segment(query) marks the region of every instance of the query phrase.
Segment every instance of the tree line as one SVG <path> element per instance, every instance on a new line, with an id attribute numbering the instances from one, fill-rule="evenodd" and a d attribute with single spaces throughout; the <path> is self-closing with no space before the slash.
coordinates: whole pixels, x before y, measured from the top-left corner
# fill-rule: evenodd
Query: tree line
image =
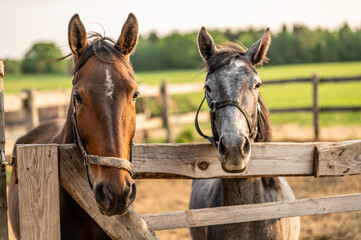
<path id="1" fill-rule="evenodd" d="M 361 60 L 361 29 L 351 30 L 346 23 L 341 27 L 332 31 L 320 28 L 316 29 L 311 29 L 304 25 L 295 23 L 290 31 L 284 24 L 280 32 L 272 34 L 272 42 L 268 51 L 269 65 L 324 62 L 331 62 L 354 61 Z M 198 32 L 184 33 L 174 32 L 163 37 L 159 37 L 156 32 L 152 32 L 146 36 L 140 36 L 135 53 L 130 57 L 135 71 L 150 70 L 185 69 L 198 67 L 202 61 L 198 53 L 197 46 L 197 36 Z M 71 64 L 66 61 L 54 64 L 50 60 L 60 57 L 62 53 L 57 49 L 53 43 L 37 43 L 26 53 L 22 61 L 6 60 L 6 65 L 7 73 L 57 73 L 66 72 Z M 237 42 L 249 47 L 262 36 L 264 29 L 259 29 L 249 28 L 236 30 L 229 29 L 221 30 L 211 30 L 209 31 L 216 43 L 220 44 L 229 41 Z"/>

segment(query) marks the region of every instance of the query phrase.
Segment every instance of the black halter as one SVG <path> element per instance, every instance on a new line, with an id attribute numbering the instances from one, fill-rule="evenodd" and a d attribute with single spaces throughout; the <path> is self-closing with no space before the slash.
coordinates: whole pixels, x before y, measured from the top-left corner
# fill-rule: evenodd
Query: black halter
<path id="1" fill-rule="evenodd" d="M 88 154 L 85 148 L 85 146 L 80 136 L 77 125 L 76 112 L 76 108 L 75 99 L 73 99 L 73 119 L 72 117 L 74 128 L 75 142 L 78 150 L 81 155 L 82 155 L 87 174 L 88 181 L 91 189 L 93 188 L 93 185 L 90 179 L 89 172 L 89 164 L 93 164 L 98 165 L 112 167 L 127 170 L 130 174 L 132 178 L 133 176 L 132 153 L 133 143 L 133 139 L 131 139 L 130 144 L 130 152 L 129 161 L 125 159 L 121 158 L 113 157 L 109 157 L 93 155 Z"/>
<path id="2" fill-rule="evenodd" d="M 212 133 L 213 137 L 205 135 L 201 130 L 198 123 L 198 115 L 203 103 L 207 96 L 207 94 L 205 91 L 205 95 L 197 111 L 195 119 L 195 125 L 196 129 L 200 136 L 201 136 L 209 141 L 216 147 L 218 146 L 219 138 L 219 136 L 216 130 L 215 124 L 216 110 L 223 107 L 229 106 L 233 106 L 239 109 L 244 116 L 246 120 L 249 131 L 249 138 L 253 140 L 257 138 L 262 139 L 262 135 L 260 131 L 259 122 L 260 116 L 260 106 L 258 102 L 257 103 L 257 124 L 254 129 L 255 130 L 252 130 L 250 122 L 250 118 L 251 119 L 245 110 L 244 107 L 239 104 L 238 101 L 231 100 L 227 100 L 219 101 L 217 102 L 213 100 L 208 96 L 208 97 L 211 101 L 209 108 L 210 114 L 211 125 Z"/>

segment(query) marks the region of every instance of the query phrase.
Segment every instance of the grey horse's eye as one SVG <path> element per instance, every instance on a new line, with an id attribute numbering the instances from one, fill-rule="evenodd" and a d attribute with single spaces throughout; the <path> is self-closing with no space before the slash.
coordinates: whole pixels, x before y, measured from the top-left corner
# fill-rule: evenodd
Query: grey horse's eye
<path id="1" fill-rule="evenodd" d="M 211 92 L 211 88 L 207 85 L 205 85 L 204 88 L 209 94 Z"/>
<path id="2" fill-rule="evenodd" d="M 258 90 L 260 87 L 261 86 L 263 85 L 261 83 L 257 83 L 254 88 L 256 90 Z"/>

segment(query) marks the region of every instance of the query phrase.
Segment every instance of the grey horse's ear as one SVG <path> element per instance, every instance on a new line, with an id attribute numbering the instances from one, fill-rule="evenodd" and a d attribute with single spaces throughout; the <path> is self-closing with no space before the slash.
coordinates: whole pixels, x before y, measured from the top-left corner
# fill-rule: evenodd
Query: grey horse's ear
<path id="1" fill-rule="evenodd" d="M 251 46 L 245 55 L 254 65 L 258 65 L 263 63 L 266 59 L 267 60 L 266 56 L 271 40 L 271 36 L 269 28 L 267 28 L 265 32 L 261 38 Z"/>
<path id="2" fill-rule="evenodd" d="M 202 27 L 198 35 L 198 49 L 201 56 L 204 60 L 205 61 L 207 62 L 216 50 L 216 47 L 212 38 L 209 33 L 208 33 L 204 27 Z"/>
<path id="3" fill-rule="evenodd" d="M 75 56 L 80 56 L 83 52 L 85 49 L 87 45 L 87 35 L 86 30 L 78 14 L 75 14 L 71 19 L 68 26 L 68 38 L 69 46 L 72 52 Z"/>
<path id="4" fill-rule="evenodd" d="M 134 49 L 137 43 L 138 35 L 138 23 L 136 18 L 134 14 L 130 13 L 126 21 L 123 26 L 121 33 L 118 39 L 116 44 L 120 47 L 121 50 L 124 55 L 129 55 Z"/>

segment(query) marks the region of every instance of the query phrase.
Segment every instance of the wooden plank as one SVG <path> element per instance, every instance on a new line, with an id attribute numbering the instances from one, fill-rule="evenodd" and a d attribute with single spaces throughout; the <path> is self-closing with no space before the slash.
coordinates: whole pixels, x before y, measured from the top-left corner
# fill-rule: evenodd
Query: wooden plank
<path id="1" fill-rule="evenodd" d="M 68 106 L 70 101 L 71 95 L 71 91 L 69 90 L 54 90 L 50 91 L 36 91 L 33 93 L 34 97 L 34 103 L 33 103 L 36 108 L 44 108 L 62 106 Z"/>
<path id="2" fill-rule="evenodd" d="M 309 112 L 313 111 L 313 108 L 311 107 L 299 107 L 297 108 L 285 108 L 273 109 L 269 109 L 270 113 L 281 113 L 298 112 Z"/>
<path id="3" fill-rule="evenodd" d="M 315 143 L 257 143 L 252 145 L 252 153 L 250 161 L 246 171 L 242 173 L 228 173 L 224 172 L 218 159 L 216 149 L 210 144 L 136 144 L 134 150 L 134 157 L 133 161 L 136 178 L 146 178 L 150 177 L 167 178 L 171 176 L 161 174 L 171 174 L 181 178 L 181 176 L 188 178 L 206 178 L 252 176 L 313 176 L 313 165 Z"/>
<path id="4" fill-rule="evenodd" d="M 4 94 L 5 101 L 4 104 L 5 112 L 14 112 L 21 111 L 23 108 L 23 101 L 26 97 L 26 94 L 23 92 L 19 93 L 13 94 Z"/>
<path id="5" fill-rule="evenodd" d="M 139 84 L 138 86 L 140 93 L 140 97 L 157 97 L 161 95 L 160 88 L 157 86 L 150 86 L 146 84 Z"/>
<path id="6" fill-rule="evenodd" d="M 0 240 L 8 240 L 8 230 L 7 207 L 7 202 L 6 181 L 6 170 L 5 165 L 2 165 L 1 161 L 5 161 L 5 159 L 0 159 Z M 3 89 L 4 73 L 4 66 L 3 61 L 4 60 L 0 59 L 0 152 L 5 150 L 5 130 L 4 107 L 4 96 L 3 92 L 4 88 Z"/>
<path id="7" fill-rule="evenodd" d="M 335 112 L 352 111 L 350 112 L 357 111 L 361 111 L 361 106 L 349 106 L 345 107 L 320 107 L 320 111 L 323 112 Z"/>
<path id="8" fill-rule="evenodd" d="M 276 84 L 295 83 L 307 83 L 312 81 L 312 79 L 310 78 L 295 78 L 297 79 L 292 79 L 276 80 L 265 81 L 261 84 L 265 85 Z"/>
<path id="9" fill-rule="evenodd" d="M 324 83 L 322 82 L 342 82 L 357 81 L 361 81 L 361 76 L 356 76 L 352 77 L 342 77 L 326 78 L 322 78 L 321 77 L 320 82 Z"/>
<path id="10" fill-rule="evenodd" d="M 346 195 L 303 199 L 287 202 L 274 202 L 223 207 L 209 208 L 171 212 L 142 215 L 142 218 L 147 222 L 149 227 L 153 230 L 160 230 L 180 228 L 198 227 L 203 226 L 225 224 L 281 218 L 289 217 L 324 214 L 340 212 L 359 211 L 361 210 L 361 194 L 350 194 Z"/>
<path id="11" fill-rule="evenodd" d="M 22 240 L 28 239 L 33 240 L 60 239 L 60 216 L 59 193 L 58 160 L 58 146 L 54 145 L 17 145 L 17 161 L 19 184 L 19 202 L 20 224 L 20 235 Z"/>
<path id="12" fill-rule="evenodd" d="M 197 179 L 208 178 L 226 178 L 249 177 L 274 176 L 314 176 L 315 153 L 316 147 L 325 146 L 331 144 L 335 146 L 343 146 L 352 143 L 361 143 L 361 139 L 352 141 L 327 143 L 257 143 L 252 144 L 252 152 L 251 159 L 245 172 L 241 173 L 228 173 L 224 172 L 217 157 L 216 149 L 210 144 L 205 143 L 193 144 L 136 144 L 133 151 L 133 161 L 135 178 L 193 178 Z M 71 145 L 61 145 L 59 152 L 65 151 L 70 152 L 76 155 L 77 150 Z M 361 174 L 361 170 L 347 171 L 342 175 Z M 339 172 L 334 172 L 328 171 L 326 176 L 340 176 Z"/>
<path id="13" fill-rule="evenodd" d="M 336 176 L 342 176 L 347 175 L 360 174 L 361 170 L 361 142 L 350 141 L 336 144 L 325 144 L 317 146 L 316 157 L 316 176 L 327 176 L 331 175 Z"/>
<path id="14" fill-rule="evenodd" d="M 59 151 L 60 167 L 60 177 L 62 185 L 66 190 L 77 202 L 99 225 L 112 239 L 129 239 L 146 240 L 158 239 L 154 233 L 148 229 L 146 222 L 138 216 L 132 208 L 123 216 L 113 216 L 111 217 L 101 214 L 98 208 L 93 191 L 90 189 L 86 175 L 85 169 L 81 158 L 75 149 L 68 145 L 67 147 L 60 147 Z"/>
<path id="15" fill-rule="evenodd" d="M 172 123 L 171 125 L 170 118 L 170 98 L 168 90 L 168 82 L 167 80 L 163 80 L 161 90 L 162 97 L 163 103 L 163 124 L 167 131 L 167 142 L 169 143 L 173 142 Z"/>
<path id="16" fill-rule="evenodd" d="M 168 86 L 169 88 L 169 95 L 186 94 L 192 93 L 203 92 L 204 84 L 203 82 L 197 82 L 197 83 L 179 84 L 172 84 Z"/>
<path id="17" fill-rule="evenodd" d="M 318 75 L 314 75 L 312 79 L 313 87 L 313 115 L 314 133 L 314 139 L 317 140 L 319 139 L 319 112 L 320 114 L 319 104 L 318 87 L 320 79 Z"/>
<path id="18" fill-rule="evenodd" d="M 24 102 L 24 108 L 25 121 L 27 126 L 27 130 L 30 130 L 35 127 L 39 125 L 39 114 L 37 106 L 35 104 L 35 98 L 36 100 L 35 94 L 35 90 L 27 90 L 23 92 L 25 92 L 27 96 L 25 101 Z"/>

